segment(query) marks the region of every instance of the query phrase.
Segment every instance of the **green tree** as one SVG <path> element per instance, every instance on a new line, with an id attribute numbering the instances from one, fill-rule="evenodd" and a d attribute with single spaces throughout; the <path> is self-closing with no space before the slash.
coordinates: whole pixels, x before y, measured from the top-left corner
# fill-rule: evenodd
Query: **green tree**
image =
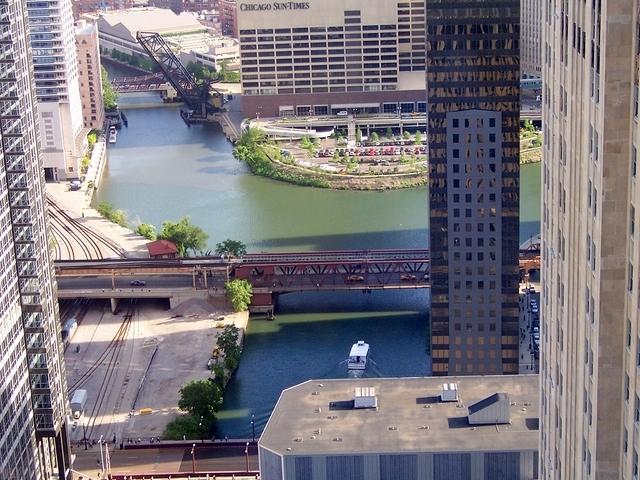
<path id="1" fill-rule="evenodd" d="M 236 279 L 225 283 L 225 291 L 228 299 L 231 303 L 234 311 L 238 312 L 247 310 L 252 298 L 252 287 L 250 283 L 243 279 Z"/>
<path id="2" fill-rule="evenodd" d="M 101 75 L 103 87 L 103 101 L 105 110 L 109 111 L 114 109 L 117 107 L 117 103 L 118 95 L 115 91 L 109 79 L 108 74 L 105 68 L 101 66 Z"/>
<path id="3" fill-rule="evenodd" d="M 357 128 L 356 131 L 356 142 L 360 143 L 362 140 L 362 130 L 359 128 Z"/>
<path id="4" fill-rule="evenodd" d="M 228 61 L 225 60 L 220 63 L 220 68 L 217 75 L 220 80 L 227 83 L 240 83 L 240 74 L 238 71 L 230 70 L 228 67 Z"/>
<path id="5" fill-rule="evenodd" d="M 193 225 L 188 217 L 184 217 L 177 222 L 165 221 L 161 231 L 158 235 L 158 238 L 172 241 L 177 247 L 180 256 L 185 256 L 188 250 L 196 251 L 204 249 L 208 236 L 200 227 Z"/>
<path id="6" fill-rule="evenodd" d="M 372 142 L 378 142 L 379 140 L 379 136 L 377 132 L 373 131 L 370 135 L 369 137 Z"/>
<path id="7" fill-rule="evenodd" d="M 264 132 L 260 129 L 254 127 L 250 127 L 245 130 L 237 141 L 237 145 L 246 147 L 253 148 L 265 142 L 266 136 Z"/>
<path id="8" fill-rule="evenodd" d="M 405 140 L 409 140 L 410 138 L 410 133 L 408 131 L 404 131 L 403 134 L 403 139 Z"/>
<path id="9" fill-rule="evenodd" d="M 219 348 L 224 352 L 225 356 L 233 356 L 234 354 L 239 353 L 239 348 L 238 344 L 239 336 L 239 329 L 234 325 L 226 325 L 223 330 L 218 337 L 216 343 Z"/>
<path id="10" fill-rule="evenodd" d="M 387 139 L 392 139 L 393 137 L 393 131 L 391 127 L 387 127 L 385 136 L 386 136 Z"/>
<path id="11" fill-rule="evenodd" d="M 421 145 L 422 143 L 422 135 L 420 131 L 418 129 L 415 134 L 414 143 L 417 145 Z"/>
<path id="12" fill-rule="evenodd" d="M 215 418 L 215 414 L 219 409 L 222 404 L 223 398 L 223 394 L 219 385 L 209 379 L 204 380 L 194 380 L 184 385 L 180 390 L 180 398 L 177 406 L 182 410 L 187 412 L 196 419 L 202 418 L 209 424 Z"/>
<path id="13" fill-rule="evenodd" d="M 154 241 L 157 237 L 157 233 L 156 235 L 155 227 L 151 224 L 146 223 L 142 223 L 136 228 L 136 233 L 148 239 Z"/>
<path id="14" fill-rule="evenodd" d="M 247 253 L 246 245 L 242 242 L 236 240 L 228 239 L 224 241 L 217 244 L 215 250 L 216 254 L 223 256 L 232 257 L 241 257 Z"/>

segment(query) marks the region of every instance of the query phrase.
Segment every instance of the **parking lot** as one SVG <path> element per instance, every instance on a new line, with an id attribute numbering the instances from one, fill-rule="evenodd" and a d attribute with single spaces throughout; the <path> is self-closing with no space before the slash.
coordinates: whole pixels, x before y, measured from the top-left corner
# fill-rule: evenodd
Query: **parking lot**
<path id="1" fill-rule="evenodd" d="M 540 290 L 530 284 L 521 288 L 519 297 L 520 315 L 520 362 L 519 373 L 539 373 L 539 367 L 540 327 Z"/>

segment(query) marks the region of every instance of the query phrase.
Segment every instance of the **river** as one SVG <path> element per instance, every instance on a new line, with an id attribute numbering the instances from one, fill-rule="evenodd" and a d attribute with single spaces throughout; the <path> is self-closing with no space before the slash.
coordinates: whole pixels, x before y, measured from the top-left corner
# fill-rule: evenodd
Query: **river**
<path id="1" fill-rule="evenodd" d="M 426 247 L 428 240 L 427 188 L 378 192 L 335 191 L 294 186 L 255 176 L 231 156 L 232 148 L 218 128 L 211 126 L 187 127 L 172 107 L 126 109 L 127 103 L 139 103 L 144 96 L 135 95 L 121 102 L 130 124 L 120 132 L 117 144 L 108 148 L 109 161 L 95 201 L 108 201 L 125 210 L 133 223 L 143 221 L 160 226 L 164 220 L 175 220 L 187 214 L 210 235 L 209 248 L 225 238 L 243 240 L 251 251 L 294 251 L 299 250 Z M 251 437 L 250 415 L 256 415 L 256 432 L 261 431 L 282 389 L 310 378 L 338 378 L 347 376 L 343 361 L 353 341 L 364 339 L 372 345 L 372 365 L 367 374 L 379 376 L 412 376 L 429 374 L 429 359 L 426 352 L 427 332 L 426 291 L 397 292 L 288 294 L 280 297 L 276 321 L 251 319 L 240 366 L 228 386 L 218 428 L 219 435 L 233 437 Z M 522 166 L 521 179 L 521 241 L 539 232 L 540 206 L 540 164 Z"/>

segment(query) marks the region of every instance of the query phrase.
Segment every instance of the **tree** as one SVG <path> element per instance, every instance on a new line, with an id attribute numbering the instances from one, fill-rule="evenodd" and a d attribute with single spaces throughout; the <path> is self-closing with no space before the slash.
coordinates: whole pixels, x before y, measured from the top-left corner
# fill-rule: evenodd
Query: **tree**
<path id="1" fill-rule="evenodd" d="M 201 417 L 209 424 L 215 418 L 215 414 L 219 409 L 222 404 L 223 398 L 223 394 L 219 385 L 209 379 L 204 380 L 194 380 L 184 385 L 180 390 L 180 398 L 177 406 L 182 410 L 187 411 L 193 417 L 197 419 Z"/>
<path id="2" fill-rule="evenodd" d="M 369 137 L 372 142 L 377 142 L 379 141 L 379 137 L 378 133 L 374 131 L 373 133 L 372 131 Z"/>
<path id="3" fill-rule="evenodd" d="M 228 299 L 231 303 L 234 311 L 238 312 L 247 310 L 252 298 L 252 286 L 248 281 L 241 279 L 236 279 L 225 283 L 225 291 Z"/>
<path id="4" fill-rule="evenodd" d="M 422 143 L 422 135 L 420 131 L 419 130 L 415 132 L 415 137 L 414 141 L 416 145 L 421 145 Z"/>
<path id="5" fill-rule="evenodd" d="M 246 254 L 247 252 L 246 246 L 243 242 L 230 239 L 228 239 L 222 242 L 221 242 L 216 245 L 215 251 L 218 255 L 230 257 L 240 257 Z"/>
<path id="6" fill-rule="evenodd" d="M 101 66 L 101 76 L 103 87 L 103 101 L 105 110 L 109 111 L 114 109 L 117 107 L 117 103 L 118 95 L 115 91 L 109 79 L 108 74 L 105 68 Z"/>
<path id="7" fill-rule="evenodd" d="M 362 130 L 359 128 L 357 128 L 356 131 L 356 142 L 360 143 L 362 140 Z"/>
<path id="8" fill-rule="evenodd" d="M 386 136 L 387 139 L 392 139 L 393 137 L 393 131 L 391 127 L 387 127 L 385 136 Z"/>
<path id="9" fill-rule="evenodd" d="M 146 223 L 142 223 L 136 228 L 136 233 L 152 241 L 156 239 L 157 235 L 154 226 L 150 224 Z"/>
<path id="10" fill-rule="evenodd" d="M 403 134 L 403 139 L 405 140 L 409 140 L 410 138 L 410 133 L 408 131 L 404 131 Z"/>
<path id="11" fill-rule="evenodd" d="M 224 352 L 225 356 L 234 356 L 234 354 L 239 353 L 238 338 L 239 340 L 239 329 L 234 325 L 226 325 L 221 333 L 218 337 L 217 342 L 217 346 Z"/>
<path id="12" fill-rule="evenodd" d="M 262 143 L 266 140 L 266 136 L 264 132 L 260 129 L 254 127 L 250 127 L 244 131 L 237 142 L 237 145 L 252 148 Z"/>
<path id="13" fill-rule="evenodd" d="M 176 246 L 180 256 L 185 256 L 188 250 L 196 251 L 204 249 L 207 240 L 209 236 L 200 227 L 193 225 L 188 217 L 184 217 L 177 222 L 165 221 L 161 231 L 158 235 L 158 239 L 163 239 L 172 241 Z"/>

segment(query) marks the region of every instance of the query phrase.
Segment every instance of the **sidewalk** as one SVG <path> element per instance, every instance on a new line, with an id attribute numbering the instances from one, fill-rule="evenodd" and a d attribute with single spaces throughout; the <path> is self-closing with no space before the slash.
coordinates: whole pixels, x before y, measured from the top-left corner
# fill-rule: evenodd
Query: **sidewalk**
<path id="1" fill-rule="evenodd" d="M 118 244 L 126 257 L 144 258 L 149 256 L 146 247 L 147 239 L 126 228 L 122 227 L 107 220 L 91 207 L 91 202 L 93 194 L 93 188 L 88 188 L 90 182 L 98 188 L 104 165 L 99 162 L 107 162 L 107 156 L 102 154 L 101 148 L 106 148 L 105 142 L 98 142 L 95 147 L 85 179 L 80 190 L 70 191 L 68 182 L 46 182 L 45 189 L 48 195 L 75 220 L 89 228 L 97 234 L 109 239 Z"/>

